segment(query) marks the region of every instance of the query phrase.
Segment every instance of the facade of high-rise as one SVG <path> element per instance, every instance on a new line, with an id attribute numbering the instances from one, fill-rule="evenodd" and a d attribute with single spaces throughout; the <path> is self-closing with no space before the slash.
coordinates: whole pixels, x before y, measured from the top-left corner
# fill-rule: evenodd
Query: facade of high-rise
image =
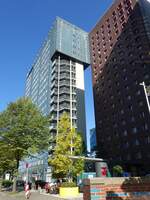
<path id="1" fill-rule="evenodd" d="M 78 131 L 82 133 L 86 143 L 86 130 L 85 113 L 84 90 L 84 69 L 88 66 L 90 62 L 89 45 L 88 33 L 77 27 L 58 17 L 57 17 L 51 29 L 48 34 L 47 38 L 43 44 L 32 66 L 32 67 L 27 76 L 25 96 L 30 97 L 32 100 L 40 109 L 45 115 L 50 115 L 51 119 L 50 130 L 51 135 L 55 137 L 57 133 L 57 127 L 59 119 L 62 113 L 66 112 L 70 116 L 71 126 L 75 127 Z"/>
<path id="2" fill-rule="evenodd" d="M 20 178 L 25 181 L 33 182 L 37 180 L 45 180 L 46 182 L 50 182 L 51 180 L 51 170 L 49 173 L 48 165 L 48 161 L 47 163 L 48 157 L 48 152 L 43 152 L 40 154 L 36 154 L 32 157 L 27 158 L 21 161 L 20 160 L 19 167 L 19 172 Z"/>
<path id="3" fill-rule="evenodd" d="M 138 174 L 144 174 L 150 170 L 150 115 L 143 87 L 140 83 L 145 82 L 146 87 L 150 87 L 150 1 L 146 0 L 116 0 L 90 33 L 90 47 L 92 67 L 93 85 L 96 123 L 97 145 L 100 156 L 109 160 L 112 165 L 121 164 L 125 170 L 134 172 Z"/>
<path id="4" fill-rule="evenodd" d="M 97 129 L 93 128 L 91 129 L 90 130 L 90 152 L 97 150 L 96 149 L 96 130 Z"/>

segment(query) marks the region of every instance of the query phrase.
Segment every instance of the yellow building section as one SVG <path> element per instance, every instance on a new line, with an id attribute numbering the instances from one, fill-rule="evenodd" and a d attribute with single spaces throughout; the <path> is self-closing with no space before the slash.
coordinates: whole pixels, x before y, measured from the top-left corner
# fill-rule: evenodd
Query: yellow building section
<path id="1" fill-rule="evenodd" d="M 79 195 L 79 188 L 77 187 L 60 187 L 59 191 L 59 195 L 62 197 L 75 197 Z"/>

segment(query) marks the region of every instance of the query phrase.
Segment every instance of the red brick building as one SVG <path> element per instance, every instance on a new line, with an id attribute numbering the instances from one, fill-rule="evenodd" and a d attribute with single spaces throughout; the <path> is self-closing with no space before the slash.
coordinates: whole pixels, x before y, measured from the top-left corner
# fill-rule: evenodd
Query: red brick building
<path id="1" fill-rule="evenodd" d="M 113 165 L 118 164 L 122 164 L 127 171 L 131 171 L 138 174 L 142 174 L 150 172 L 150 115 L 144 90 L 140 83 L 144 81 L 146 86 L 150 86 L 150 1 L 146 0 L 116 0 L 111 7 L 97 24 L 90 34 L 90 41 L 93 81 L 93 85 L 96 121 L 97 146 L 100 156 L 109 160 Z"/>

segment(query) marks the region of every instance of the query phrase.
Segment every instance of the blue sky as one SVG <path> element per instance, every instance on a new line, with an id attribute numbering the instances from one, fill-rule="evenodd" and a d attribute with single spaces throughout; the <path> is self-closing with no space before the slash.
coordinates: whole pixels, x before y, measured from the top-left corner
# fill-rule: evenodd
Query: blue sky
<path id="1" fill-rule="evenodd" d="M 91 31 L 95 24 L 110 6 L 113 0 L 0 0 L 0 111 L 4 110 L 9 102 L 14 101 L 18 98 L 24 95 L 25 83 L 26 74 L 30 67 L 34 59 L 36 54 L 48 32 L 49 28 L 57 15 L 76 25 L 88 32 Z M 86 100 L 86 107 L 87 129 L 88 131 L 95 126 L 93 104 L 92 91 L 91 72 L 90 68 L 85 71 Z"/>

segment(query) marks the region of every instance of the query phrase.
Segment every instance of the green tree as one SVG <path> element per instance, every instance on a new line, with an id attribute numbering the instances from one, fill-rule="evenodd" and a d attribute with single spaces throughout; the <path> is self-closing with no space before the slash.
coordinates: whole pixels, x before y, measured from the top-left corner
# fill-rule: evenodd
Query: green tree
<path id="1" fill-rule="evenodd" d="M 71 159 L 70 156 L 80 156 L 82 153 L 82 138 L 80 134 L 76 132 L 75 128 L 72 128 L 71 130 L 71 126 L 69 118 L 67 114 L 65 112 L 61 117 L 59 122 L 58 129 L 58 134 L 56 137 L 56 144 L 52 158 L 49 159 L 49 165 L 51 165 L 53 170 L 53 176 L 57 178 L 61 178 L 68 177 L 70 182 L 71 180 L 72 182 L 72 178 L 78 176 L 76 175 L 83 171 L 84 166 L 84 162 L 83 159 L 79 159 L 75 160 Z"/>
<path id="2" fill-rule="evenodd" d="M 8 173 L 13 174 L 14 169 L 15 171 L 16 165 L 16 161 L 12 151 L 10 149 L 9 151 L 9 146 L 5 144 L 1 141 L 0 142 L 0 148 L 1 146 L 0 151 L 0 176 L 3 176 L 6 172 L 10 172 Z"/>
<path id="3" fill-rule="evenodd" d="M 4 148 L 0 153 L 0 159 L 2 158 L 4 150 L 7 146 L 8 152 L 11 152 L 12 157 L 16 164 L 16 168 L 15 172 L 17 173 L 18 172 L 19 162 L 21 160 L 25 157 L 30 155 L 32 153 L 38 152 L 42 150 L 47 149 L 49 142 L 49 119 L 46 117 L 42 115 L 42 114 L 38 109 L 32 102 L 30 99 L 26 98 L 21 98 L 14 103 L 10 103 L 6 109 L 2 112 L 0 114 L 0 132 L 1 144 L 2 142 Z"/>
<path id="4" fill-rule="evenodd" d="M 12 153 L 9 149 L 8 145 L 6 145 L 2 142 L 0 140 L 0 192 L 1 190 L 1 185 L 3 181 L 4 177 L 4 176 L 6 173 L 10 173 L 10 175 L 12 175 L 15 169 L 16 165 L 16 160 L 14 159 L 14 155 Z"/>
<path id="5" fill-rule="evenodd" d="M 115 165 L 113 168 L 113 175 L 116 176 L 121 176 L 123 174 L 123 170 L 122 166 L 118 165 Z"/>

